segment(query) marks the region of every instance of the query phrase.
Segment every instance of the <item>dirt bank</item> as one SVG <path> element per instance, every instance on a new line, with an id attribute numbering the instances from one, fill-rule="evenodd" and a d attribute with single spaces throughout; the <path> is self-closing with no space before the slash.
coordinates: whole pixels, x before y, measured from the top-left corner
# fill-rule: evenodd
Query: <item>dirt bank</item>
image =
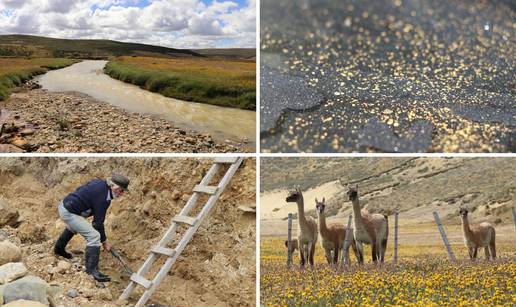
<path id="1" fill-rule="evenodd" d="M 1 158 L 0 163 L 0 200 L 20 212 L 19 225 L 15 228 L 7 226 L 0 230 L 0 240 L 6 237 L 22 248 L 24 262 L 32 275 L 36 275 L 57 286 L 61 292 L 57 296 L 59 303 L 65 306 L 122 306 L 127 303 L 115 301 L 127 284 L 127 276 L 113 257 L 104 252 L 101 256 L 101 270 L 112 275 L 113 281 L 105 284 L 106 289 L 98 289 L 89 277 L 80 270 L 83 262 L 81 252 L 85 246 L 84 240 L 77 235 L 67 248 L 75 252 L 75 264 L 64 273 L 57 272 L 57 260 L 51 253 L 52 244 L 64 227 L 58 217 L 56 207 L 61 198 L 81 184 L 97 176 L 105 177 L 114 171 L 126 174 L 131 180 L 130 193 L 113 202 L 106 219 L 106 232 L 109 240 L 121 253 L 133 270 L 137 270 L 147 257 L 149 248 L 158 241 L 170 224 L 170 220 L 184 205 L 194 185 L 198 183 L 211 165 L 211 159 L 145 159 L 137 158 L 110 159 L 90 158 L 86 159 L 44 158 Z M 245 161 L 216 205 L 209 219 L 203 224 L 149 302 L 163 306 L 249 306 L 255 304 L 255 216 L 243 213 L 237 207 L 243 205 L 255 205 L 255 159 Z M 63 294 L 73 289 L 79 291 L 79 296 L 72 299 Z M 136 295 L 128 302 L 134 305 Z M 141 295 L 141 287 L 136 293 Z"/>
<path id="2" fill-rule="evenodd" d="M 128 112 L 124 110 L 96 100 L 88 96 L 77 93 L 59 93 L 49 92 L 38 89 L 24 91 L 14 94 L 6 101 L 0 105 L 4 114 L 11 113 L 6 119 L 3 131 L 0 135 L 0 152 L 12 151 L 17 152 L 185 152 L 189 153 L 206 152 L 242 152 L 249 151 L 248 145 L 244 143 L 238 143 L 228 140 L 222 141 L 216 140 L 208 134 L 203 134 L 175 127 L 173 123 L 151 116 Z"/>
<path id="3" fill-rule="evenodd" d="M 286 204 L 287 189 L 298 184 L 304 192 L 305 208 L 312 216 L 316 216 L 314 198 L 327 198 L 327 216 L 344 220 L 352 211 L 346 188 L 347 184 L 358 185 L 361 205 L 371 211 L 392 215 L 395 211 L 399 211 L 403 223 L 418 224 L 433 221 L 432 211 L 438 211 L 442 219 L 456 224 L 460 223 L 458 212 L 460 206 L 466 206 L 472 211 L 471 215 L 474 220 L 486 220 L 496 224 L 511 222 L 511 208 L 515 203 L 516 182 L 513 158 L 375 158 L 270 158 L 261 160 L 262 178 L 261 219 L 284 220 L 289 212 L 298 213 L 295 204 Z"/>

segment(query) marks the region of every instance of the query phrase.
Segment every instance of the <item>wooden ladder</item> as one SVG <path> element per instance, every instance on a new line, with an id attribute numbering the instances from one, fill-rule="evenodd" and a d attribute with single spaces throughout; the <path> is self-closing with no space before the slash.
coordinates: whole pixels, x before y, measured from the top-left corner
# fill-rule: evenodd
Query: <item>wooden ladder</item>
<path id="1" fill-rule="evenodd" d="M 137 284 L 143 287 L 146 290 L 136 304 L 136 307 L 143 306 L 151 296 L 168 273 L 175 262 L 190 241 L 197 230 L 202 223 L 208 216 L 210 211 L 236 172 L 243 160 L 241 157 L 216 157 L 210 169 L 198 185 L 193 188 L 193 193 L 180 213 L 172 218 L 172 224 L 161 239 L 158 244 L 150 249 L 150 255 L 137 272 L 132 274 L 130 278 L 130 283 L 121 295 L 120 299 L 127 300 Z M 167 257 L 166 261 L 155 276 L 153 280 L 149 280 L 144 277 L 146 273 L 150 270 L 153 264 L 161 256 Z M 196 217 L 187 216 L 196 205 L 198 199 L 201 193 L 210 195 L 204 206 Z M 168 248 L 167 246 L 173 239 L 180 223 L 188 227 L 175 248 Z M 212 179 L 219 171 L 223 164 L 229 164 L 230 166 L 216 187 L 208 185 Z"/>

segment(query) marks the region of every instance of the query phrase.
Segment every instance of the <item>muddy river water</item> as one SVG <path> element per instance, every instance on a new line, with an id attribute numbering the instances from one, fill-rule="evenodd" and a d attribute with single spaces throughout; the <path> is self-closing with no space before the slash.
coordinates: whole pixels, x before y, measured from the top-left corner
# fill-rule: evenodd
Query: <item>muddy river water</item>
<path id="1" fill-rule="evenodd" d="M 141 89 L 139 87 L 116 80 L 103 73 L 103 69 L 108 61 L 92 60 L 87 60 L 62 69 L 51 71 L 34 79 L 45 89 L 56 92 L 64 92 L 73 91 L 83 93 L 101 101 L 106 102 L 131 112 L 156 115 L 171 122 L 180 127 L 191 129 L 204 133 L 208 133 L 218 139 L 229 139 L 237 141 L 247 138 L 252 146 L 255 142 L 255 123 L 256 113 L 251 111 L 221 107 L 200 103 L 184 101 L 167 97 Z"/>

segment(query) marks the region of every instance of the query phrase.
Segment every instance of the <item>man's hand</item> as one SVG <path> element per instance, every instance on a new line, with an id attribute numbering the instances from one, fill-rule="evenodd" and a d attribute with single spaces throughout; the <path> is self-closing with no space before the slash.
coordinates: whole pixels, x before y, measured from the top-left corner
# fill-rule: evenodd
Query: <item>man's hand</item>
<path id="1" fill-rule="evenodd" d="M 106 241 L 102 243 L 104 250 L 109 251 L 111 250 L 112 246 L 111 244 Z"/>

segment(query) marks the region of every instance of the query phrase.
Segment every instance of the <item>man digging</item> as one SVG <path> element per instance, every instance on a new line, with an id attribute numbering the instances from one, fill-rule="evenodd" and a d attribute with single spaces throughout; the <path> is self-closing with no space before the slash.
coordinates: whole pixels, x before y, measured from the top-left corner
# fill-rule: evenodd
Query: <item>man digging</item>
<path id="1" fill-rule="evenodd" d="M 121 196 L 128 190 L 129 179 L 123 175 L 115 174 L 112 177 L 105 180 L 99 179 L 95 179 L 78 188 L 73 192 L 67 195 L 59 205 L 58 210 L 60 217 L 67 225 L 63 232 L 55 243 L 54 254 L 70 259 L 74 257 L 70 253 L 66 252 L 65 247 L 75 234 L 78 233 L 85 238 L 87 242 L 85 252 L 85 262 L 86 272 L 99 282 L 105 282 L 110 281 L 110 277 L 98 271 L 98 267 L 101 244 L 107 252 L 113 248 L 111 244 L 107 242 L 104 227 L 104 222 L 107 210 L 112 200 Z M 84 218 L 93 216 L 93 220 L 91 224 Z"/>

